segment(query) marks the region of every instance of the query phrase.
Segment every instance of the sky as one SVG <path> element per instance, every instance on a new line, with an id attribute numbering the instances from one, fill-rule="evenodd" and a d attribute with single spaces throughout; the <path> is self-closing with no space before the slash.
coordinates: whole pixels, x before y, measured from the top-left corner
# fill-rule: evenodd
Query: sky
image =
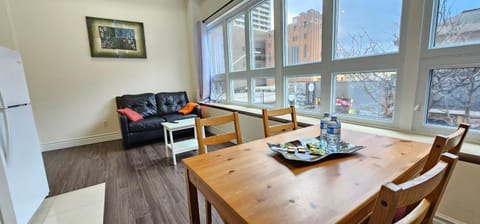
<path id="1" fill-rule="evenodd" d="M 478 0 L 449 0 L 447 3 L 450 8 L 452 9 L 452 13 L 454 14 L 458 14 L 465 10 L 471 9 L 475 9 L 480 8 L 480 1 Z"/>
<path id="2" fill-rule="evenodd" d="M 352 34 L 367 32 L 371 38 L 373 38 L 387 49 L 391 51 L 396 51 L 397 47 L 393 43 L 393 33 L 399 33 L 401 18 L 402 0 L 338 0 L 338 6 L 337 37 L 339 41 L 348 42 L 352 39 Z M 287 0 L 286 4 L 288 8 L 287 13 L 288 21 L 291 22 L 293 17 L 300 13 L 312 8 L 322 12 L 322 0 Z M 448 0 L 447 4 L 451 9 L 454 15 L 458 14 L 465 10 L 471 9 L 480 8 L 480 0 Z"/>

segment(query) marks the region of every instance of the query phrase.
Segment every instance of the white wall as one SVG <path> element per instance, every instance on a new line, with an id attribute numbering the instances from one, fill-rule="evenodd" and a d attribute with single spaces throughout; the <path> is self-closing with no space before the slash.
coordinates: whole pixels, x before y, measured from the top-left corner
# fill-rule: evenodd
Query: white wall
<path id="1" fill-rule="evenodd" d="M 9 17 L 8 6 L 8 4 L 6 0 L 1 0 L 0 3 L 0 45 L 12 49 L 16 49 L 14 42 L 14 36 L 13 31 L 11 25 L 11 21 Z"/>
<path id="2" fill-rule="evenodd" d="M 459 161 L 456 166 L 452 176 L 445 192 L 438 210 L 438 212 L 458 220 L 468 223 L 480 223 L 480 209 L 478 209 L 478 205 L 480 202 L 480 195 L 478 191 L 480 188 L 480 165 Z"/>
<path id="3" fill-rule="evenodd" d="M 104 140 L 119 138 L 119 126 L 115 109 L 114 96 L 136 93 L 187 90 L 191 100 L 196 100 L 195 83 L 191 74 L 190 49 L 188 38 L 186 5 L 184 1 L 170 0 L 139 0 L 135 1 L 117 0 L 84 0 L 80 1 L 72 0 L 9 0 L 15 33 L 17 37 L 18 49 L 22 54 L 40 140 L 46 149 L 58 148 Z M 90 55 L 85 16 L 89 16 L 141 22 L 144 24 L 147 59 L 92 58 Z"/>

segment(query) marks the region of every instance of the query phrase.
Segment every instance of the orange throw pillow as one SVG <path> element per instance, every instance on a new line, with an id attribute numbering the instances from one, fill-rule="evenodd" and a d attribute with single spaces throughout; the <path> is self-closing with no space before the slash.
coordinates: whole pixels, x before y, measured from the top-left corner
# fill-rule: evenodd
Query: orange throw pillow
<path id="1" fill-rule="evenodd" d="M 116 111 L 121 114 L 126 115 L 128 119 L 134 122 L 141 120 L 143 120 L 142 114 L 141 116 L 138 112 L 137 112 L 131 109 L 126 107 L 127 108 L 119 109 Z"/>
<path id="2" fill-rule="evenodd" d="M 196 108 L 198 105 L 199 104 L 190 102 L 186 104 L 183 108 L 178 111 L 180 113 L 185 114 L 183 115 L 191 113 L 195 107 Z"/>

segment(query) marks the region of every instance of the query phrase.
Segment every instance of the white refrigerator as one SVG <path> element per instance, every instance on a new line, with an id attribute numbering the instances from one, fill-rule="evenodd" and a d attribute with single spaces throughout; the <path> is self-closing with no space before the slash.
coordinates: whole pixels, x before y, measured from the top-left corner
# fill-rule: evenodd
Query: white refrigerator
<path id="1" fill-rule="evenodd" d="M 49 190 L 45 169 L 41 153 L 41 148 L 39 143 L 28 91 L 21 58 L 18 52 L 0 46 L 0 223 L 5 224 L 27 224 L 37 209 L 48 194 Z"/>

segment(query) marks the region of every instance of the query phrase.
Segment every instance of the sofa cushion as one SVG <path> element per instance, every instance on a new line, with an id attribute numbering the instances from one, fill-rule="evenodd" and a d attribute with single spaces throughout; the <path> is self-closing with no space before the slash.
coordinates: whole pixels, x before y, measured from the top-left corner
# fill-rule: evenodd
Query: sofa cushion
<path id="1" fill-rule="evenodd" d="M 199 104 L 191 102 L 188 103 L 182 108 L 178 111 L 180 113 L 186 115 L 184 114 L 188 114 L 191 113 L 198 105 L 199 107 Z"/>
<path id="2" fill-rule="evenodd" d="M 135 122 L 143 119 L 143 118 L 140 114 L 133 110 L 127 107 L 120 109 L 117 110 L 117 112 L 123 115 L 127 116 L 127 118 L 131 121 Z"/>
<path id="3" fill-rule="evenodd" d="M 167 121 L 172 121 L 184 119 L 193 118 L 197 117 L 197 115 L 195 114 L 188 114 L 184 115 L 179 113 L 170 113 L 172 114 L 162 115 L 162 117 Z"/>
<path id="4" fill-rule="evenodd" d="M 144 131 L 157 130 L 163 128 L 162 124 L 160 123 L 167 121 L 163 118 L 154 116 L 135 122 L 130 122 L 129 125 L 129 130 L 132 132 L 140 132 Z"/>
<path id="5" fill-rule="evenodd" d="M 160 115 L 175 113 L 185 106 L 188 102 L 188 98 L 186 92 L 184 91 L 182 92 L 171 92 L 157 93 L 155 96 L 157 101 L 158 113 Z"/>
<path id="6" fill-rule="evenodd" d="M 137 112 L 145 118 L 153 115 L 157 115 L 157 105 L 154 94 L 150 93 L 144 93 L 146 94 L 130 95 L 124 95 L 122 96 L 124 107 L 127 107 L 132 109 Z"/>

